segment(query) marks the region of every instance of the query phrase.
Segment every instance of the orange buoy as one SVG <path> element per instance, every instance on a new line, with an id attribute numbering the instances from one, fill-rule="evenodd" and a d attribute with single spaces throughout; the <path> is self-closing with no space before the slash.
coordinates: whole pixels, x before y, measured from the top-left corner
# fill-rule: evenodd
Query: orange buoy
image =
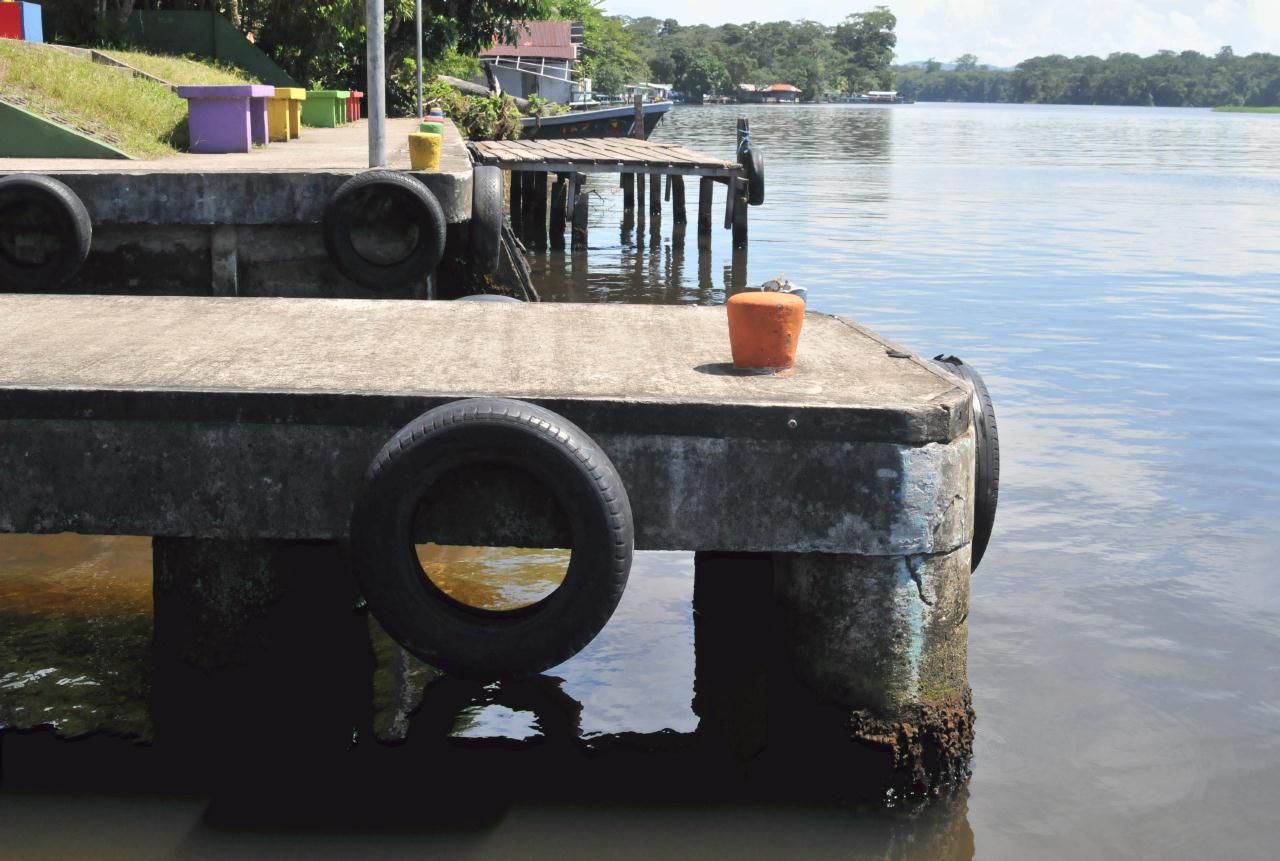
<path id="1" fill-rule="evenodd" d="M 751 291 L 740 293 L 730 297 L 727 303 L 728 321 L 733 362 L 736 367 L 747 369 L 790 369 L 794 364 L 804 316 L 805 302 L 797 296 L 788 293 Z"/>

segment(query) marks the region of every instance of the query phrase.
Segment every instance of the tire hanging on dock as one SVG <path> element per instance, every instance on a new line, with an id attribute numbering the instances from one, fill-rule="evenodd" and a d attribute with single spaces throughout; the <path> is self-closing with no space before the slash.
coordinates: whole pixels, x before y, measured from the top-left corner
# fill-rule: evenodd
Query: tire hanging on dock
<path id="1" fill-rule="evenodd" d="M 355 176 L 340 186 L 327 203 L 322 222 L 324 241 L 331 260 L 351 280 L 371 289 L 392 289 L 402 287 L 432 274 L 442 258 L 446 240 L 446 219 L 442 208 L 435 196 L 420 180 L 403 173 L 381 170 L 373 170 Z M 362 199 L 384 208 L 396 204 L 402 207 L 416 235 L 414 243 L 404 256 L 383 262 L 367 258 L 358 249 L 353 232 L 356 226 L 357 209 Z"/>
<path id="2" fill-rule="evenodd" d="M 80 270 L 89 253 L 92 241 L 92 221 L 81 199 L 65 184 L 50 177 L 36 174 L 17 174 L 0 178 L 0 290 L 43 291 L 63 285 Z M 41 244 L 41 234 L 47 247 L 35 260 L 32 248 Z M 29 234 L 25 240 L 19 236 Z"/>
<path id="3" fill-rule="evenodd" d="M 610 459 L 582 430 L 555 413 L 530 403 L 500 398 L 475 398 L 448 403 L 421 415 L 391 438 L 370 465 L 353 509 L 351 535 L 354 568 L 366 600 L 381 625 L 410 652 L 453 675 L 483 679 L 508 678 L 537 674 L 570 658 L 591 641 L 611 617 L 626 584 L 633 552 L 633 522 L 626 490 Z M 473 607 L 450 597 L 426 576 L 415 552 L 415 514 L 440 479 L 454 470 L 478 465 L 510 467 L 531 477 L 549 492 L 564 512 L 572 538 L 571 557 L 562 583 L 550 594 L 524 608 L 500 612 Z"/>
<path id="4" fill-rule="evenodd" d="M 501 235 L 504 221 L 503 206 L 503 177 L 501 168 L 481 165 L 473 169 L 473 198 L 470 233 L 471 256 L 478 272 L 484 275 L 495 275 L 500 267 Z"/>
<path id="5" fill-rule="evenodd" d="M 763 204 L 765 197 L 764 157 L 761 151 L 748 147 L 739 152 L 739 163 L 744 168 L 748 186 L 748 203 L 753 206 L 758 206 Z"/>
<path id="6" fill-rule="evenodd" d="M 974 531 L 972 544 L 971 571 L 976 571 L 987 547 L 992 532 L 998 500 L 1000 467 L 999 440 L 994 407 L 985 383 L 977 371 L 957 357 L 938 355 L 933 361 L 949 372 L 970 382 L 974 388 L 975 474 Z"/>

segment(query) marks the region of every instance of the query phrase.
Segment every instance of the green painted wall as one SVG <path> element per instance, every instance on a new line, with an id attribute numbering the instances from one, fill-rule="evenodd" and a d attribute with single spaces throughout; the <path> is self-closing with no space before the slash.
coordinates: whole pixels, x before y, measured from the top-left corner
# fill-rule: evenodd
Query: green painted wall
<path id="1" fill-rule="evenodd" d="M 16 106 L 0 102 L 0 157 L 75 158 L 131 159 L 128 154 L 70 128 L 50 121 Z"/>
<path id="2" fill-rule="evenodd" d="M 268 56 L 252 44 L 221 15 L 214 12 L 190 11 L 185 12 L 135 11 L 129 18 L 127 31 L 130 41 L 136 46 L 153 52 L 177 54 L 192 54 L 237 65 L 268 84 L 295 87 L 299 85 Z"/>

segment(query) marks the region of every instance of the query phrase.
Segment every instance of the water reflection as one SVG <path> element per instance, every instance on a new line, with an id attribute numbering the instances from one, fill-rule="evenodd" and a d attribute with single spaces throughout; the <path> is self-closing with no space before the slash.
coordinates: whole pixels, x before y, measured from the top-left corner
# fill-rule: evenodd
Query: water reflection
<path id="1" fill-rule="evenodd" d="M 884 110 L 841 106 L 676 108 L 654 138 L 731 156 L 735 116 L 745 113 L 768 160 L 767 204 L 752 209 L 750 256 L 735 262 L 727 232 L 717 227 L 706 255 L 691 242 L 653 241 L 646 211 L 626 238 L 617 183 L 592 186 L 591 248 L 583 254 L 548 252 L 533 261 L 540 292 L 553 300 L 711 303 L 781 273 L 808 288 L 813 309 L 843 314 L 920 351 L 953 351 L 984 373 L 1000 414 L 1004 457 L 1000 515 L 971 599 L 969 662 L 979 720 L 974 778 L 964 803 L 889 824 L 875 815 L 744 806 L 724 809 L 516 807 L 490 832 L 429 843 L 441 853 L 596 854 L 585 834 L 638 857 L 971 857 L 976 843 L 982 857 L 1272 857 L 1280 755 L 1280 475 L 1280 207 L 1280 121 L 1185 110 L 918 105 Z M 618 615 L 588 650 L 553 671 L 562 693 L 580 704 L 579 733 L 694 731 L 690 555 L 640 553 Z M 113 820 L 104 807 L 20 806 L 8 797 L 0 812 L 7 847 L 47 838 L 102 846 L 137 825 L 131 810 Z M 193 855 L 277 846 L 200 825 L 198 809 L 172 830 Z M 397 853 L 416 838 L 328 836 L 305 842 L 309 854 Z M 535 710 L 474 695 L 469 715 L 479 727 L 531 729 Z M 388 707 L 386 727 L 409 727 L 415 706 Z M 408 673 L 403 704 L 431 682 Z M 8 631 L 31 615 L 1 610 Z M 30 670 L 64 664 L 35 657 Z"/>

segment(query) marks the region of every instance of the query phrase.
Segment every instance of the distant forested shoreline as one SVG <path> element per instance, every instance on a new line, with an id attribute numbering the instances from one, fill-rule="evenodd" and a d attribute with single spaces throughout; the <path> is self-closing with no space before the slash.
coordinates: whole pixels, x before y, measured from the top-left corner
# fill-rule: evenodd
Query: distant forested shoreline
<path id="1" fill-rule="evenodd" d="M 1027 59 L 1010 71 L 978 65 L 974 56 L 965 54 L 949 69 L 936 62 L 894 67 L 897 89 L 906 97 L 921 101 L 947 101 L 1183 107 L 1247 106 L 1252 107 L 1280 105 L 1280 55 L 1257 53 L 1239 57 L 1227 46 L 1211 57 L 1192 51 L 1163 51 L 1145 58 L 1132 53 L 1116 53 L 1104 58 L 1089 56 L 1070 57 L 1055 55 Z"/>

